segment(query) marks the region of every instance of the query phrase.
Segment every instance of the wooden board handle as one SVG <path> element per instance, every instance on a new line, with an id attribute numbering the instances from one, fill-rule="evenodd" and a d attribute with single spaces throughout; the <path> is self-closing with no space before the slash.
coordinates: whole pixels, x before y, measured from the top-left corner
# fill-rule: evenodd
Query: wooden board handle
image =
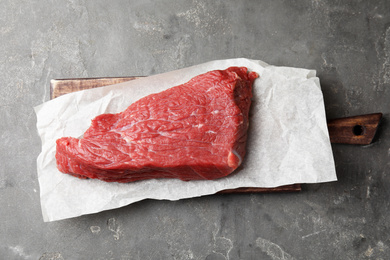
<path id="1" fill-rule="evenodd" d="M 357 116 L 328 120 L 327 124 L 331 143 L 340 144 L 352 144 L 367 145 L 371 143 L 377 131 L 380 121 L 382 117 L 382 113 L 376 113 L 372 114 L 362 115 Z"/>

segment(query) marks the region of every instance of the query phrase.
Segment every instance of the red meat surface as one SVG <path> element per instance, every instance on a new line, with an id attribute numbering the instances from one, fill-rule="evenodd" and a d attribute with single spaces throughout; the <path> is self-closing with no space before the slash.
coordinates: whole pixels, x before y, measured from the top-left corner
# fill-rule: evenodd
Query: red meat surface
<path id="1" fill-rule="evenodd" d="M 244 157 L 247 137 L 248 117 L 252 94 L 252 83 L 259 76 L 254 72 L 248 72 L 246 67 L 232 67 L 225 70 L 215 70 L 195 77 L 186 83 L 145 97 L 130 105 L 125 111 L 115 114 L 103 114 L 93 119 L 90 127 L 80 139 L 69 137 L 64 137 L 57 140 L 56 154 L 57 166 L 60 171 L 81 178 L 95 178 L 109 182 L 130 182 L 154 178 L 178 178 L 185 181 L 202 179 L 211 180 L 226 176 L 233 172 L 241 163 Z"/>

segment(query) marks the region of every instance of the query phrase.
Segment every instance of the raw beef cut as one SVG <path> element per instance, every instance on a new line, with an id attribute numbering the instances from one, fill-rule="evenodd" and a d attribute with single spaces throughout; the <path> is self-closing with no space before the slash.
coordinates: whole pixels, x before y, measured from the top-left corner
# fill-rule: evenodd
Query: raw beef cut
<path id="1" fill-rule="evenodd" d="M 80 139 L 69 137 L 64 137 L 57 140 L 57 148 L 56 152 L 57 166 L 60 171 L 81 178 L 95 178 L 109 182 L 129 182 L 154 178 L 178 178 L 185 181 L 205 179 L 210 180 L 226 176 L 234 171 L 241 163 L 244 157 L 247 137 L 248 117 L 252 94 L 252 83 L 259 76 L 254 72 L 250 72 L 244 67 L 232 67 L 225 70 L 215 70 L 195 77 L 186 83 L 143 98 L 132 104 L 123 112 L 116 114 L 103 114 L 93 119 L 90 127 Z"/>

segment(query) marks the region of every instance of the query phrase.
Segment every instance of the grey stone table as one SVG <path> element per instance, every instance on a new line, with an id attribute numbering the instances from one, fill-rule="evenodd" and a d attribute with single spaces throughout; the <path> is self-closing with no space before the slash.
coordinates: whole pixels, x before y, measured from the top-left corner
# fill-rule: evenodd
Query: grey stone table
<path id="1" fill-rule="evenodd" d="M 203 0 L 181 1 L 105 1 L 61 0 L 43 1 L 2 0 L 0 11 L 0 213 L 0 259 L 274 259 L 390 259 L 390 138 L 389 134 L 390 90 L 390 1 L 339 1 L 323 0 L 301 1 L 207 1 Z M 41 145 L 35 126 L 36 120 L 33 107 L 49 99 L 49 80 L 56 78 L 149 75 L 168 71 L 212 60 L 236 57 L 260 59 L 272 64 L 316 69 L 321 81 L 328 118 L 332 118 L 379 112 L 385 114 L 378 137 L 373 144 L 366 146 L 332 145 L 339 182 L 303 186 L 303 191 L 298 193 L 266 194 L 216 195 L 173 202 L 147 200 L 118 209 L 61 221 L 44 223 L 41 215 L 36 167 L 36 161 Z"/>

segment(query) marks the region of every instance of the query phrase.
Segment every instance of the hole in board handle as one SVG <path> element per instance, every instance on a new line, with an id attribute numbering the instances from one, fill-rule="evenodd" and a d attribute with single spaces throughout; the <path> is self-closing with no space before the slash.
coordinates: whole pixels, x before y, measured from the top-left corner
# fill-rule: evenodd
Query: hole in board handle
<path id="1" fill-rule="evenodd" d="M 365 127 L 361 125 L 356 125 L 352 128 L 354 129 L 352 130 L 354 135 L 359 136 L 364 135 L 365 133 Z"/>

